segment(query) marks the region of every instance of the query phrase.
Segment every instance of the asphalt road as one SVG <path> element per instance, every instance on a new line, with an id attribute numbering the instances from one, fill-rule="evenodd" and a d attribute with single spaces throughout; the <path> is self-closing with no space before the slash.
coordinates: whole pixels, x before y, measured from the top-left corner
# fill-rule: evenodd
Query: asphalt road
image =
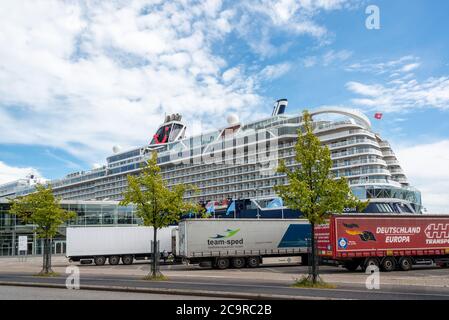
<path id="1" fill-rule="evenodd" d="M 151 294 L 145 293 L 119 292 L 84 290 L 72 290 L 48 288 L 20 287 L 9 286 L 0 286 L 0 300 L 185 300 L 206 299 L 203 297 L 175 295 Z M 216 298 L 209 297 L 207 299 L 214 299 Z"/>
<path id="2" fill-rule="evenodd" d="M 102 266 L 73 264 L 79 268 L 81 279 L 81 287 L 89 285 L 105 286 L 165 289 L 199 290 L 223 292 L 290 296 L 309 298 L 366 299 L 396 300 L 401 299 L 423 300 L 430 299 L 442 299 L 449 300 L 449 269 L 426 267 L 419 267 L 409 272 L 403 272 L 381 273 L 380 290 L 367 290 L 365 286 L 366 275 L 360 271 L 353 273 L 340 268 L 329 266 L 320 266 L 320 272 L 327 281 L 337 285 L 337 289 L 315 290 L 289 287 L 299 275 L 307 273 L 308 266 L 265 266 L 255 269 L 204 270 L 197 266 L 171 265 L 161 266 L 162 272 L 169 276 L 169 281 L 157 282 L 142 281 L 142 277 L 149 272 L 150 267 L 148 262 L 139 262 L 130 266 L 120 265 L 114 266 L 106 265 Z M 24 261 L 20 261 L 15 258 L 0 259 L 0 282 L 41 283 L 59 284 L 65 286 L 67 261 L 64 257 L 53 257 L 53 267 L 61 276 L 53 278 L 43 278 L 32 276 L 40 270 L 41 257 L 32 257 Z M 99 294 L 98 299 L 107 294 L 103 292 Z M 124 293 L 119 293 L 119 298 L 125 298 Z M 194 298 L 189 292 L 188 297 Z M 170 296 L 174 299 L 180 297 Z M 161 295 L 166 295 L 164 290 Z"/>
<path id="3" fill-rule="evenodd" d="M 195 272 L 189 272 L 189 276 L 179 277 L 171 277 L 169 281 L 154 282 L 144 281 L 139 277 L 133 276 L 111 275 L 89 275 L 84 273 L 80 280 L 82 290 L 83 285 L 120 286 L 143 288 L 152 288 L 198 290 L 259 294 L 274 295 L 281 295 L 314 298 L 388 300 L 406 299 L 411 300 L 449 300 L 449 288 L 405 285 L 398 286 L 382 285 L 380 290 L 367 290 L 364 286 L 355 284 L 339 284 L 337 289 L 299 289 L 290 287 L 291 282 L 271 280 L 249 279 L 234 279 L 224 276 L 207 278 L 203 276 L 195 276 Z M 33 276 L 29 274 L 12 274 L 1 273 L 0 281 L 52 283 L 65 284 L 65 276 L 50 278 L 42 278 Z M 406 276 L 416 275 L 420 277 L 420 273 L 424 273 L 428 276 L 448 271 L 439 269 L 429 269 L 425 270 L 416 270 Z M 263 269 L 285 273 L 298 271 L 298 267 L 272 267 Z M 338 269 L 331 268 L 324 272 L 339 272 Z M 250 272 L 242 268 L 242 272 Z"/>

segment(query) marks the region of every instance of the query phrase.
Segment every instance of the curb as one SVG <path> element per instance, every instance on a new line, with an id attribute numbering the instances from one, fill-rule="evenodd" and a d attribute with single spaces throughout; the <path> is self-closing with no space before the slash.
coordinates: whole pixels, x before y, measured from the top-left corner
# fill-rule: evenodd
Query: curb
<path id="1" fill-rule="evenodd" d="M 236 299 L 259 300 L 342 300 L 342 299 L 319 297 L 300 296 L 282 295 L 261 294 L 239 293 L 220 291 L 192 290 L 179 289 L 161 288 L 145 288 L 135 287 L 113 286 L 89 285 L 81 285 L 80 290 L 110 291 L 115 292 L 126 292 L 141 293 L 158 294 L 181 295 L 188 295 L 208 297 L 212 297 Z M 36 287 L 44 288 L 63 289 L 68 290 L 65 285 L 60 284 L 29 282 L 16 282 L 0 281 L 0 286 Z"/>

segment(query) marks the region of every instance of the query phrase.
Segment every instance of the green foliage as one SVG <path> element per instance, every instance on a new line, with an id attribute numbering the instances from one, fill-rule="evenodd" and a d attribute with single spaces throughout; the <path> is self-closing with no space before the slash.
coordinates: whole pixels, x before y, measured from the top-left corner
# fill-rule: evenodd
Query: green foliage
<path id="1" fill-rule="evenodd" d="M 36 185 L 36 192 L 28 195 L 10 200 L 12 205 L 9 213 L 15 215 L 27 224 L 32 224 L 36 226 L 35 231 L 38 237 L 44 239 L 49 239 L 54 237 L 57 233 L 59 227 L 67 221 L 77 216 L 76 213 L 62 209 L 60 206 L 60 199 L 54 196 L 51 186 L 46 187 L 42 185 Z"/>
<path id="2" fill-rule="evenodd" d="M 143 280 L 152 281 L 168 281 L 169 279 L 165 276 L 161 274 L 155 276 L 151 275 L 148 275 L 143 278 Z"/>
<path id="3" fill-rule="evenodd" d="M 46 277 L 44 278 L 59 277 L 60 275 L 61 274 L 54 272 L 44 272 L 42 271 L 34 276 L 39 277 Z"/>
<path id="4" fill-rule="evenodd" d="M 284 201 L 289 208 L 301 211 L 308 220 L 313 224 L 321 224 L 332 214 L 337 214 L 342 213 L 345 208 L 351 208 L 356 207 L 360 210 L 363 210 L 367 204 L 358 200 L 353 194 L 345 177 L 334 179 L 331 170 L 333 164 L 331 159 L 331 155 L 328 147 L 323 147 L 319 139 L 313 132 L 313 124 L 310 114 L 306 111 L 303 112 L 303 128 L 298 133 L 298 140 L 295 147 L 296 154 L 295 159 L 299 166 L 293 169 L 288 168 L 282 160 L 277 171 L 286 175 L 290 184 L 275 187 L 277 193 Z"/>
<path id="5" fill-rule="evenodd" d="M 335 289 L 337 288 L 334 284 L 329 284 L 320 279 L 319 281 L 314 281 L 309 277 L 305 276 L 301 278 L 296 280 L 292 287 L 297 288 L 303 288 L 324 289 Z"/>
<path id="6" fill-rule="evenodd" d="M 182 214 L 191 212 L 200 213 L 202 209 L 200 205 L 185 201 L 183 198 L 186 192 L 191 191 L 195 192 L 197 190 L 192 186 L 183 184 L 174 186 L 170 190 L 160 174 L 160 168 L 157 164 L 157 154 L 154 152 L 139 176 L 128 176 L 128 189 L 124 194 L 124 198 L 120 204 L 122 205 L 135 204 L 138 216 L 142 218 L 145 226 L 151 226 L 157 229 L 163 228 L 179 221 Z"/>

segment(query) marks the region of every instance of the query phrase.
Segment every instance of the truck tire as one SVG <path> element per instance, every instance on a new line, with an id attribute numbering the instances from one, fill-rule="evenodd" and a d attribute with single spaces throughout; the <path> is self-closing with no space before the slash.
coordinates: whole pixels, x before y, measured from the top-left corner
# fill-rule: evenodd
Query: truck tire
<path id="1" fill-rule="evenodd" d="M 260 261 L 259 257 L 248 257 L 247 259 L 247 263 L 248 267 L 252 268 L 256 268 L 260 265 Z"/>
<path id="2" fill-rule="evenodd" d="M 216 267 L 219 269 L 223 270 L 228 268 L 230 264 L 229 259 L 225 258 L 218 258 L 216 261 Z"/>
<path id="3" fill-rule="evenodd" d="M 121 260 L 124 265 L 130 265 L 132 264 L 134 259 L 132 255 L 124 255 L 126 256 L 122 256 Z"/>
<path id="4" fill-rule="evenodd" d="M 106 257 L 102 256 L 98 256 L 94 258 L 94 262 L 97 266 L 101 266 L 105 264 L 106 260 Z"/>
<path id="5" fill-rule="evenodd" d="M 396 261 L 394 257 L 385 257 L 382 261 L 381 265 L 382 271 L 387 272 L 391 272 L 395 270 L 396 268 Z"/>
<path id="6" fill-rule="evenodd" d="M 232 261 L 232 266 L 235 268 L 239 269 L 244 267 L 245 265 L 245 259 L 241 257 L 236 257 L 238 258 L 233 258 Z"/>
<path id="7" fill-rule="evenodd" d="M 345 268 L 349 271 L 353 272 L 357 270 L 359 267 L 361 263 L 360 261 L 356 260 L 352 260 L 344 263 L 344 268 Z"/>
<path id="8" fill-rule="evenodd" d="M 366 271 L 369 266 L 375 266 L 379 268 L 379 266 L 380 264 L 378 259 L 374 257 L 369 257 L 371 258 L 366 258 L 366 259 L 363 265 L 363 271 Z"/>
<path id="9" fill-rule="evenodd" d="M 410 271 L 413 267 L 413 263 L 411 258 L 409 257 L 402 257 L 399 261 L 398 267 L 403 271 Z"/>
<path id="10" fill-rule="evenodd" d="M 112 265 L 118 265 L 120 261 L 120 257 L 118 256 L 110 256 L 108 259 L 109 264 Z"/>

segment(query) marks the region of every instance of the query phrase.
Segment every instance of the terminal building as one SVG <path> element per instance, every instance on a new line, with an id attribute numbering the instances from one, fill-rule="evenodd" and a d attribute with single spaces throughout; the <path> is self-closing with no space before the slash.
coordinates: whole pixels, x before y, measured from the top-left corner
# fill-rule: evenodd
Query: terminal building
<path id="1" fill-rule="evenodd" d="M 77 216 L 59 229 L 58 234 L 53 240 L 53 254 L 64 254 L 66 250 L 65 233 L 67 225 L 74 226 L 135 226 L 141 224 L 141 220 L 135 215 L 135 207 L 131 205 L 129 206 L 119 206 L 118 201 L 82 201 L 65 200 L 61 201 L 61 208 L 75 212 Z M 16 216 L 8 214 L 10 206 L 9 202 L 4 199 L 0 201 L 0 256 L 15 256 L 19 254 L 18 249 L 18 236 L 28 236 L 28 247 L 27 254 L 32 255 L 38 255 L 42 254 L 43 246 L 42 240 L 37 238 L 34 229 L 34 225 L 27 225 L 21 222 Z"/>

